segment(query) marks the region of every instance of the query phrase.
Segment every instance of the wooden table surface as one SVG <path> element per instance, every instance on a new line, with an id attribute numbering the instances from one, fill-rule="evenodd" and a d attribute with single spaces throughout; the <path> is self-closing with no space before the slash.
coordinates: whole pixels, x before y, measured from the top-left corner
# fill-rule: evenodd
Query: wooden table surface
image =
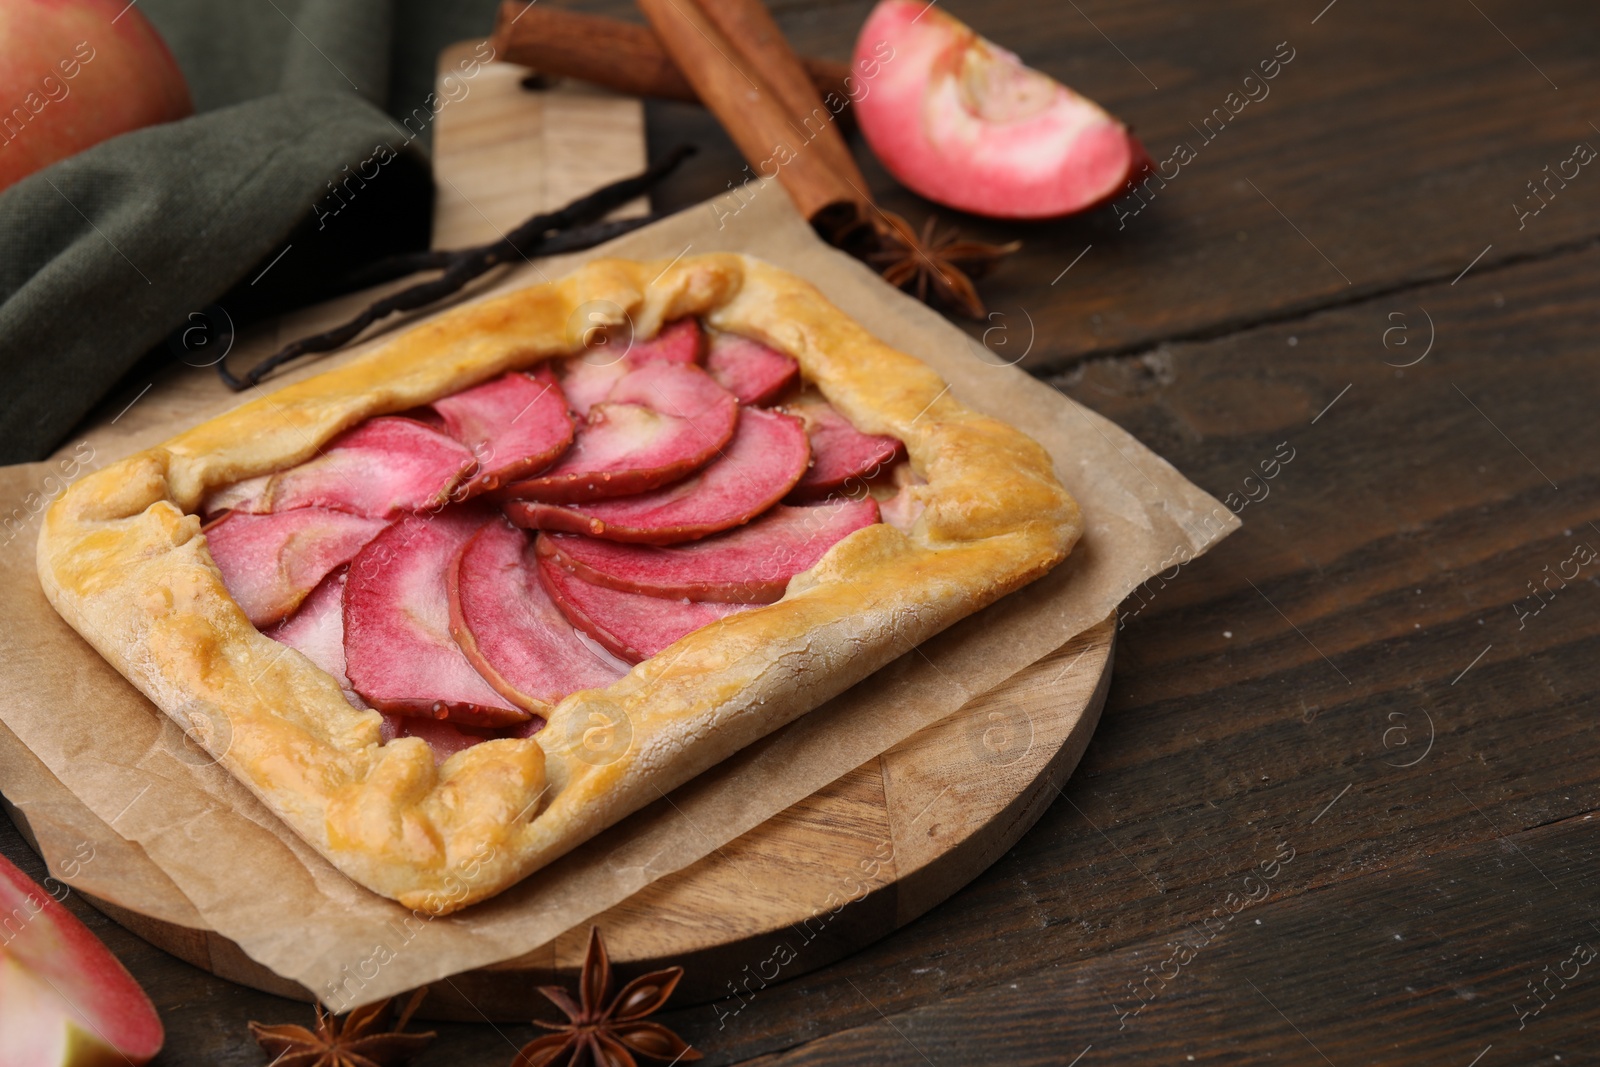
<path id="1" fill-rule="evenodd" d="M 833 966 L 730 1003 L 660 1015 L 715 1063 L 1223 1063 L 1496 1065 L 1600 1062 L 1600 791 L 1600 485 L 1596 329 L 1600 322 L 1600 172 L 1547 182 L 1582 142 L 1600 148 L 1600 33 L 1592 5 L 1573 0 L 1221 0 L 1203 5 L 1161 0 L 948 0 L 942 6 L 1130 121 L 1159 161 L 1186 141 L 1195 155 L 1151 200 L 1033 227 L 960 219 L 967 233 L 1027 243 L 987 284 L 989 346 L 1129 429 L 1204 488 L 1243 507 L 1244 529 L 1200 561 L 1152 581 L 1128 604 L 1104 720 L 1064 795 L 1009 855 L 927 917 Z M 147 946 L 71 900 L 153 994 L 170 1032 L 163 1064 L 262 1064 L 243 1022 L 304 1020 L 307 1008 L 220 982 Z M 721 192 L 742 166 L 712 121 L 692 106 L 650 106 L 651 152 L 691 139 L 704 149 L 656 200 L 666 210 Z M 800 49 L 843 59 L 870 3 L 788 1 L 779 18 Z M 534 1029 L 450 1024 L 419 1064 L 504 1064 Z M 1293 53 L 1264 98 L 1229 116 L 1225 103 L 1259 61 Z M 863 160 L 884 204 L 919 222 L 929 209 Z M 11 827 L 0 824 L 0 852 L 43 874 Z M 1215 107 L 1230 121 L 1208 141 L 1197 129 Z M 584 6 L 631 17 L 624 2 Z"/>

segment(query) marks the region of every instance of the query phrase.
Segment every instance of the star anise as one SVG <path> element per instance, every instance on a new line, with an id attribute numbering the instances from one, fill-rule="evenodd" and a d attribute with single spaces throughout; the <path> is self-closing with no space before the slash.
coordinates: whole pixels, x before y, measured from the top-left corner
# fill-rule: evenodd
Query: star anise
<path id="1" fill-rule="evenodd" d="M 684 972 L 679 966 L 644 975 L 625 985 L 615 998 L 610 1000 L 611 967 L 597 926 L 592 928 L 579 984 L 579 1002 L 575 1002 L 563 987 L 541 986 L 538 990 L 567 1016 L 567 1023 L 548 1023 L 535 1020 L 535 1024 L 554 1031 L 523 1046 L 511 1067 L 636 1067 L 635 1053 L 655 1059 L 683 1062 L 701 1059 L 701 1055 L 665 1026 L 642 1020 L 665 1004 Z"/>
<path id="2" fill-rule="evenodd" d="M 392 999 L 353 1010 L 343 1017 L 325 1013 L 320 1005 L 316 1005 L 316 1027 L 315 1032 L 297 1024 L 264 1025 L 253 1021 L 247 1025 L 258 1044 L 273 1057 L 270 1067 L 392 1067 L 409 1061 L 436 1037 L 436 1032 L 405 1033 L 404 1029 L 426 993 L 426 986 L 415 992 L 391 1024 L 384 1025 Z"/>
<path id="3" fill-rule="evenodd" d="M 866 261 L 875 266 L 890 284 L 908 291 L 924 302 L 944 306 L 975 319 L 984 319 L 985 309 L 972 280 L 981 277 L 1003 258 L 1021 247 L 1018 241 L 997 245 L 960 239 L 954 228 L 939 235 L 935 216 L 929 216 L 919 236 L 904 218 L 890 212 L 878 211 L 878 248 L 865 256 Z"/>

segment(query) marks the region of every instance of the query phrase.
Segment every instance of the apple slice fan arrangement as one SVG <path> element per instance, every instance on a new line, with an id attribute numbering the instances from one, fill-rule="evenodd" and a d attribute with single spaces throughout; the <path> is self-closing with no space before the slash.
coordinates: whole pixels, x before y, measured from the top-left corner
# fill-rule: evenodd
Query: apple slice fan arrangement
<path id="1" fill-rule="evenodd" d="M 533 372 L 513 371 L 410 412 L 369 419 L 338 436 L 308 463 L 226 488 L 207 500 L 204 534 L 228 589 L 257 627 L 338 678 L 353 705 L 382 710 L 387 735 L 422 737 L 441 759 L 490 737 L 528 736 L 570 692 L 610 685 L 638 663 L 707 623 L 782 597 L 789 581 L 850 533 L 886 518 L 904 525 L 914 516 L 898 485 L 910 479 L 899 440 L 859 432 L 813 390 L 801 389 L 797 362 L 755 340 L 707 330 L 687 317 L 636 343 L 593 334 L 588 352 Z"/>

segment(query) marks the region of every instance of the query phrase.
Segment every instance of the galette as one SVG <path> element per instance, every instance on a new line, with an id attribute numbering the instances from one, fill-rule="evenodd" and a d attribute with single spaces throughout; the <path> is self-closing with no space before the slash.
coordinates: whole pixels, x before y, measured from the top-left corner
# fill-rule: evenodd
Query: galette
<path id="1" fill-rule="evenodd" d="M 443 914 L 495 894 L 712 765 L 848 688 L 935 633 L 1044 573 L 1067 556 L 1082 530 L 1078 511 L 1041 447 L 1008 424 L 965 408 L 923 362 L 880 343 L 803 280 L 749 256 L 707 255 L 665 264 L 600 259 L 568 277 L 441 313 L 339 368 L 285 387 L 79 480 L 48 512 L 38 547 L 38 575 L 53 606 L 90 644 L 308 842 L 354 881 L 420 912 Z"/>

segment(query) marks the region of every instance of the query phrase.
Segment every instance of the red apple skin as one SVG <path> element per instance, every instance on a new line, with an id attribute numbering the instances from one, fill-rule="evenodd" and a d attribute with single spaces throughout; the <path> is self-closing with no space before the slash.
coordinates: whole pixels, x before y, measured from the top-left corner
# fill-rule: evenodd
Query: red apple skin
<path id="1" fill-rule="evenodd" d="M 1017 57 L 980 37 L 960 21 L 921 0 L 882 0 L 863 25 L 854 53 L 855 111 L 862 133 L 884 166 L 909 189 L 945 206 L 992 217 L 1026 219 L 1051 218 L 1086 210 L 1113 199 L 1150 161 L 1147 153 L 1122 123 L 1085 98 L 1043 74 L 1023 66 Z"/>
<path id="2" fill-rule="evenodd" d="M 0 1063 L 8 1067 L 94 1067 L 146 1063 L 158 1053 L 164 1041 L 163 1027 L 153 1005 L 129 973 L 96 936 L 45 890 L 0 856 Z"/>
<path id="3" fill-rule="evenodd" d="M 118 134 L 191 115 L 194 111 L 185 79 L 161 37 L 136 7 L 123 0 L 0 0 L 0 143 L 0 190 L 40 169 Z"/>

